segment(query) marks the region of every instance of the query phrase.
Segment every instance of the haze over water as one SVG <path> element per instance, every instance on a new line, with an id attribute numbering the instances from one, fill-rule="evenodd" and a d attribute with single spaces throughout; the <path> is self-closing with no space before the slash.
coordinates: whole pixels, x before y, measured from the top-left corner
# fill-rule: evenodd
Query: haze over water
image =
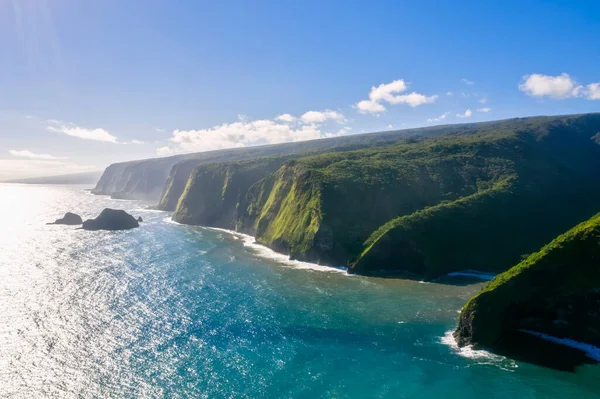
<path id="1" fill-rule="evenodd" d="M 402 280 L 349 276 L 337 270 L 316 270 L 259 256 L 241 240 L 223 232 L 171 223 L 167 213 L 148 210 L 145 202 L 113 200 L 89 194 L 82 186 L 46 186 L 0 185 L 0 398 L 87 397 L 324 398 L 600 398 L 600 365 L 584 365 L 574 373 L 560 372 L 481 352 L 458 353 L 443 337 L 456 325 L 457 311 L 482 284 L 458 286 Z M 125 232 L 88 232 L 68 226 L 44 225 L 71 210 L 85 218 L 94 217 L 105 207 L 123 209 L 145 220 L 139 229 Z"/>

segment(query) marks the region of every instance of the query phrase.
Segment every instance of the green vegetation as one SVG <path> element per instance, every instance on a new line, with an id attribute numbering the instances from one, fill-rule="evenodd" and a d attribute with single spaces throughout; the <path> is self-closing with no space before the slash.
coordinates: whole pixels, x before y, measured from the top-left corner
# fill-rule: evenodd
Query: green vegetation
<path id="1" fill-rule="evenodd" d="M 600 114 L 576 116 L 531 118 L 443 128 L 443 134 L 408 139 L 357 150 L 342 147 L 320 154 L 261 158 L 245 161 L 197 166 L 191 176 L 175 213 L 175 219 L 182 222 L 236 229 L 256 236 L 258 241 L 298 259 L 333 265 L 349 265 L 352 272 L 366 274 L 384 272 L 408 271 L 420 277 L 431 278 L 453 271 L 468 269 L 503 271 L 563 231 L 597 212 L 600 194 L 600 147 L 592 139 L 600 129 Z"/>
<path id="2" fill-rule="evenodd" d="M 460 345 L 475 344 L 491 347 L 498 345 L 505 336 L 516 330 L 525 329 L 585 342 L 600 346 L 600 213 L 587 221 L 580 224 L 558 237 L 539 251 L 509 270 L 499 275 L 476 296 L 469 301 L 462 310 L 455 336 Z"/>
<path id="3" fill-rule="evenodd" d="M 230 163 L 212 164 L 198 166 L 191 175 L 177 206 L 174 220 L 187 224 L 193 224 L 231 229 L 235 228 L 237 219 L 237 209 L 239 201 L 247 192 L 250 186 L 268 174 L 276 170 L 286 161 L 287 157 L 271 157 L 248 161 L 242 161 Z"/>

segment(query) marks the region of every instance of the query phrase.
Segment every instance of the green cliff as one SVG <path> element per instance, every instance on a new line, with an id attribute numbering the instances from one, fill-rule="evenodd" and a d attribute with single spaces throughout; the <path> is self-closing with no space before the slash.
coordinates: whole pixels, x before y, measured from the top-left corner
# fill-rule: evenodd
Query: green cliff
<path id="1" fill-rule="evenodd" d="M 246 194 L 250 186 L 278 168 L 286 161 L 287 157 L 267 157 L 254 160 L 202 165 L 195 168 L 189 179 L 182 195 L 177 205 L 173 219 L 180 223 L 234 229 L 238 218 L 238 207 L 241 200 Z"/>
<path id="2" fill-rule="evenodd" d="M 561 232 L 596 213 L 600 194 L 600 147 L 593 139 L 600 129 L 600 114 L 578 116 L 529 118 L 476 125 L 429 137 L 415 137 L 388 145 L 349 151 L 339 148 L 332 152 L 303 156 L 295 154 L 280 164 L 260 158 L 242 163 L 223 163 L 196 168 L 189 179 L 174 216 L 179 222 L 235 229 L 255 236 L 260 243 L 299 259 L 323 264 L 349 266 L 351 272 L 364 274 L 399 272 L 409 272 L 420 278 L 432 278 L 457 270 L 474 269 L 498 272 L 506 270 L 525 254 L 532 252 Z"/>
<path id="3" fill-rule="evenodd" d="M 515 331 L 528 330 L 588 343 L 600 347 L 600 213 L 588 220 L 578 225 L 557 238 L 537 252 L 509 270 L 499 275 L 465 305 L 460 315 L 458 327 L 454 334 L 459 345 L 475 344 L 493 348 L 501 345 Z"/>
<path id="4" fill-rule="evenodd" d="M 275 155 L 298 154 L 318 151 L 347 150 L 388 145 L 410 137 L 424 137 L 452 133 L 472 132 L 501 125 L 504 121 L 471 124 L 450 125 L 362 134 L 356 134 L 313 140 L 252 147 L 227 149 L 187 154 L 112 164 L 105 170 L 92 193 L 111 196 L 115 198 L 152 200 L 158 202 L 158 210 L 174 211 L 192 170 L 197 166 L 217 162 L 231 162 Z"/>

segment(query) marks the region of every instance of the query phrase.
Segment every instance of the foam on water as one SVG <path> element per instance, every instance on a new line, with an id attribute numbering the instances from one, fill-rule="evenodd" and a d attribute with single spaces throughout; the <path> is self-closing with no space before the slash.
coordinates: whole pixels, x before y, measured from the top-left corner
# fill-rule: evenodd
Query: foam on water
<path id="1" fill-rule="evenodd" d="M 497 355 L 485 350 L 474 349 L 472 345 L 468 345 L 463 347 L 459 347 L 453 335 L 453 329 L 445 333 L 443 337 L 439 338 L 441 343 L 448 346 L 457 354 L 462 357 L 474 360 L 481 364 L 485 364 L 497 366 L 504 370 L 511 371 L 519 366 L 515 362 L 503 356 Z"/>
<path id="2" fill-rule="evenodd" d="M 324 266 L 312 263 L 295 260 L 291 260 L 288 256 L 277 252 L 263 245 L 257 243 L 255 237 L 245 234 L 230 230 L 218 228 L 204 227 L 204 228 L 229 234 L 242 241 L 245 247 L 250 248 L 256 255 L 266 259 L 272 260 L 285 265 L 300 269 L 328 272 L 342 273 L 348 275 L 346 267 L 338 267 Z"/>

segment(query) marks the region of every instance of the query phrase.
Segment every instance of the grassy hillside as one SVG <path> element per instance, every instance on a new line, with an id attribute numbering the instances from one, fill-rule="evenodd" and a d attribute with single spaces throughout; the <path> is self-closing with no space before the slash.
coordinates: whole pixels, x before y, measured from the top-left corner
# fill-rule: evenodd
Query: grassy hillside
<path id="1" fill-rule="evenodd" d="M 555 119 L 551 117 L 537 117 L 535 118 L 522 118 L 500 121 L 454 125 L 449 125 L 363 134 L 357 134 L 314 140 L 244 148 L 236 148 L 187 154 L 112 164 L 104 172 L 93 191 L 96 194 L 110 195 L 116 198 L 153 200 L 159 202 L 158 209 L 174 211 L 186 185 L 187 180 L 193 168 L 200 165 L 218 162 L 233 162 L 274 155 L 299 154 L 308 152 L 334 150 L 347 150 L 376 147 L 392 144 L 411 137 L 424 137 L 453 134 L 475 134 L 479 132 L 503 129 L 509 126 L 524 126 L 534 123 L 543 123 Z"/>
<path id="2" fill-rule="evenodd" d="M 460 345 L 477 344 L 491 347 L 502 344 L 502 340 L 516 330 L 524 329 L 585 342 L 600 346 L 600 213 L 563 234 L 516 266 L 498 276 L 464 306 L 455 335 Z"/>
<path id="3" fill-rule="evenodd" d="M 239 173 L 236 183 L 235 200 L 228 201 L 225 209 L 214 193 L 222 193 L 230 170 L 239 170 L 241 163 L 226 163 L 195 170 L 175 214 L 176 219 L 187 223 L 216 225 L 254 234 L 258 241 L 298 259 L 333 265 L 349 265 L 352 272 L 365 273 L 408 271 L 422 277 L 434 277 L 454 270 L 471 269 L 503 271 L 565 229 L 589 217 L 597 210 L 600 197 L 600 146 L 592 139 L 600 130 L 600 114 L 578 116 L 533 118 L 492 123 L 428 138 L 412 138 L 387 146 L 298 157 L 268 168 L 260 167 L 266 162 L 260 159 L 248 161 L 242 168 L 254 171 L 248 179 Z M 210 214 L 227 214 L 225 224 Z"/>

